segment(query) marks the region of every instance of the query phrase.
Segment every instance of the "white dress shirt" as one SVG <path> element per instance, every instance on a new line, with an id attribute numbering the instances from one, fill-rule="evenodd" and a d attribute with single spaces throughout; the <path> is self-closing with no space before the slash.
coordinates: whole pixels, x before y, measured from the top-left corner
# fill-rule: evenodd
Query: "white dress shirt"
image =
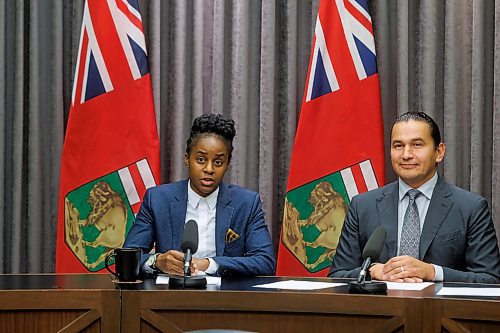
<path id="1" fill-rule="evenodd" d="M 419 214 L 420 224 L 420 231 L 422 231 L 427 212 L 429 207 L 433 192 L 438 179 L 437 171 L 432 178 L 418 188 L 417 188 L 422 194 L 415 199 Z M 403 221 L 405 213 L 409 203 L 409 197 L 405 194 L 412 188 L 400 179 L 399 180 L 399 190 L 398 213 L 398 256 L 400 251 L 400 245 Z M 443 281 L 443 270 L 441 266 L 435 265 L 433 264 L 435 271 L 434 281 Z"/>
<path id="2" fill-rule="evenodd" d="M 206 274 L 215 274 L 220 266 L 212 259 L 216 254 L 215 229 L 216 205 L 219 191 L 219 187 L 207 197 L 202 197 L 192 190 L 189 179 L 188 184 L 188 198 L 185 223 L 190 220 L 195 220 L 198 225 L 198 234 L 199 238 L 198 251 L 192 256 L 196 258 L 207 258 L 209 261 L 209 266 L 205 271 Z M 153 273 L 153 271 L 145 261 L 142 267 L 145 272 L 149 273 Z"/>
<path id="3" fill-rule="evenodd" d="M 212 259 L 216 254 L 215 229 L 216 207 L 219 190 L 219 187 L 212 193 L 206 197 L 202 197 L 192 190 L 189 179 L 188 184 L 188 198 L 185 223 L 190 220 L 195 220 L 198 225 L 199 242 L 197 252 L 192 256 L 198 258 L 208 258 L 210 264 L 208 268 L 205 272 L 208 274 L 214 274 L 217 270 L 219 265 Z"/>

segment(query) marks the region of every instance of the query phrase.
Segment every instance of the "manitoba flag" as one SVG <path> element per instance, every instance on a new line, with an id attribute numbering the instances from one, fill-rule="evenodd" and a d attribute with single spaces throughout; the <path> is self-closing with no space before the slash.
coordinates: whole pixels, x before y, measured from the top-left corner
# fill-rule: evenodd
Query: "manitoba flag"
<path id="1" fill-rule="evenodd" d="M 385 183 L 383 133 L 379 86 L 373 30 L 366 0 L 322 0 L 319 7 L 312 47 L 311 55 L 299 122 L 292 154 L 285 203 L 281 240 L 279 246 L 277 275 L 326 276 L 334 256 L 349 203 L 354 195 L 376 188 Z"/>
<path id="2" fill-rule="evenodd" d="M 56 272 L 97 272 L 104 268 L 104 259 L 115 247 L 121 247 L 138 211 L 142 198 L 147 188 L 154 186 L 159 182 L 159 144 L 143 28 L 137 0 L 87 0 L 85 3 L 79 49 L 76 65 L 68 124 L 62 153 L 56 252 Z"/>

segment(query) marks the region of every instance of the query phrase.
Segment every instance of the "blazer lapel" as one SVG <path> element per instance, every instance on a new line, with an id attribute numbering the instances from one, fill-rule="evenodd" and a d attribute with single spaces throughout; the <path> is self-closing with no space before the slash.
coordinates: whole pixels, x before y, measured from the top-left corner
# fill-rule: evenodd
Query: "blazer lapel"
<path id="1" fill-rule="evenodd" d="M 187 191 L 188 182 L 187 181 L 180 182 L 178 187 L 175 192 L 174 200 L 170 204 L 170 221 L 172 229 L 173 249 L 180 249 L 180 243 L 183 233 L 185 222 L 187 206 L 187 202 L 188 198 Z"/>
<path id="2" fill-rule="evenodd" d="M 376 199 L 377 210 L 378 212 L 380 224 L 386 228 L 387 232 L 387 237 L 385 243 L 384 250 L 379 261 L 384 262 L 397 255 L 398 219 L 398 185 L 396 181 L 388 186 L 381 196 Z"/>
<path id="3" fill-rule="evenodd" d="M 225 237 L 228 230 L 231 224 L 234 208 L 229 205 L 231 201 L 231 196 L 227 185 L 222 182 L 219 188 L 219 193 L 217 201 L 216 210 L 216 231 L 215 229 L 216 237 L 216 255 L 220 256 L 224 255 L 225 245 Z"/>
<path id="4" fill-rule="evenodd" d="M 453 205 L 453 201 L 451 199 L 451 193 L 449 192 L 447 184 L 439 177 L 434 190 L 432 196 L 425 220 L 421 235 L 419 254 L 420 259 L 424 258 L 426 253 L 445 219 Z"/>

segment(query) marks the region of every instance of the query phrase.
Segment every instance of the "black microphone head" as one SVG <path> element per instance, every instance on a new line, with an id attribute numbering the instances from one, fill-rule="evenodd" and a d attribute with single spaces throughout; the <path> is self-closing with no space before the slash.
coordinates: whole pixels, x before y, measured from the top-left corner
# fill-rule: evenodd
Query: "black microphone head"
<path id="1" fill-rule="evenodd" d="M 363 259 L 370 257 L 373 263 L 378 260 L 383 250 L 387 232 L 384 226 L 378 226 L 373 232 L 366 244 L 362 253 Z"/>
<path id="2" fill-rule="evenodd" d="M 197 222 L 193 220 L 188 220 L 185 225 L 184 230 L 181 241 L 181 250 L 185 253 L 188 248 L 191 249 L 191 253 L 194 254 L 197 250 L 199 241 L 198 234 L 198 227 Z"/>

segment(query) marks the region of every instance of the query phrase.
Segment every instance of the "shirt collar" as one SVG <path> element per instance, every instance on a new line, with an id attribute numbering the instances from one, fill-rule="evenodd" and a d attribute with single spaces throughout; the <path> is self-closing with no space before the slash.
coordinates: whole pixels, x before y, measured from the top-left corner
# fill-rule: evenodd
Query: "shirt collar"
<path id="1" fill-rule="evenodd" d="M 438 178 L 438 174 L 436 171 L 432 178 L 418 188 L 417 188 L 426 198 L 430 200 L 432 196 L 433 191 L 436 185 Z M 398 180 L 399 186 L 399 200 L 402 201 L 408 190 L 412 189 L 412 188 L 399 178 Z"/>
<path id="2" fill-rule="evenodd" d="M 210 210 L 214 210 L 216 206 L 219 191 L 219 187 L 218 186 L 216 190 L 206 197 L 203 197 L 196 193 L 191 187 L 191 182 L 192 181 L 188 180 L 188 202 L 190 206 L 194 209 L 197 209 L 200 201 L 202 199 L 206 199 L 208 206 Z"/>

